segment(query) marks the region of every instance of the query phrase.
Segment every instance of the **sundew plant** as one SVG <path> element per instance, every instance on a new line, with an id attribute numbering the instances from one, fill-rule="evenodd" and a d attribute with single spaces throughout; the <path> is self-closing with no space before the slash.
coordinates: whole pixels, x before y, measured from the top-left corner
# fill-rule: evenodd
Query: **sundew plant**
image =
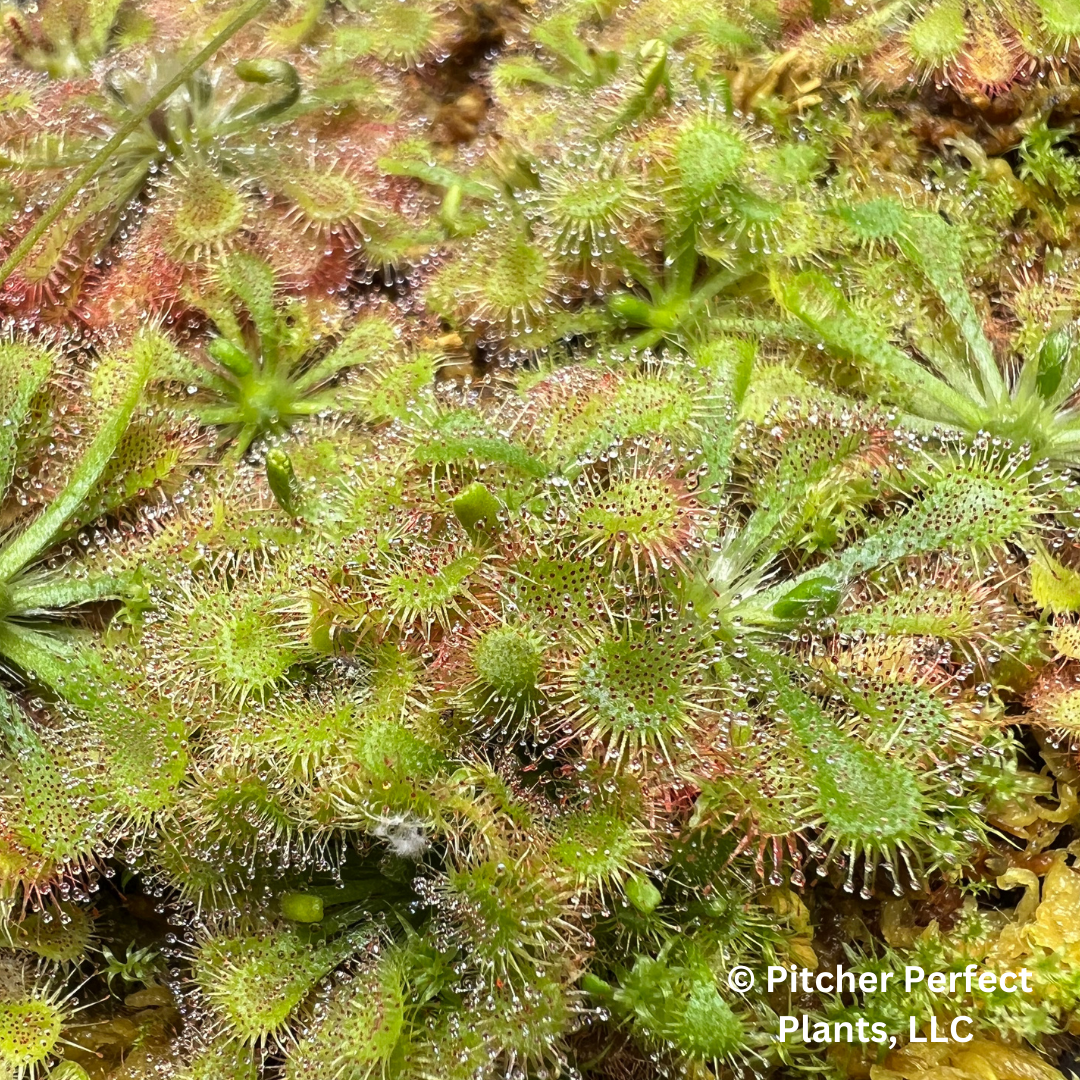
<path id="1" fill-rule="evenodd" d="M 1068 1 L 611 0 L 39 0 L 0 8 L 0 1080 L 737 1080 L 820 1075 L 851 1080 L 1064 1080 L 1080 1069 L 1080 20 Z M 832 970 L 896 976 L 880 994 L 769 991 L 767 969 Z M 1029 979 L 1025 993 L 906 988 L 905 969 L 959 973 L 970 967 Z M 882 1024 L 886 1042 L 778 1040 L 781 1015 L 816 1025 Z M 971 1040 L 918 1041 L 967 1016 Z M 734 967 L 755 977 L 746 993 L 728 981 Z"/>

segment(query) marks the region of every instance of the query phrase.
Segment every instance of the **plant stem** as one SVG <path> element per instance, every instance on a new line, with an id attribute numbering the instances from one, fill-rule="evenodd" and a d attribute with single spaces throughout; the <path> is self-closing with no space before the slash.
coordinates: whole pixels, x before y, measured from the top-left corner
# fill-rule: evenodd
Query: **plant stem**
<path id="1" fill-rule="evenodd" d="M 131 116 L 84 166 L 61 193 L 53 204 L 30 229 L 0 268 L 0 287 L 4 284 L 37 242 L 60 216 L 78 194 L 107 162 L 133 132 L 195 72 L 247 23 L 269 5 L 270 0 L 253 0 L 202 49 L 183 65 L 176 75 L 151 96 L 138 111 Z"/>

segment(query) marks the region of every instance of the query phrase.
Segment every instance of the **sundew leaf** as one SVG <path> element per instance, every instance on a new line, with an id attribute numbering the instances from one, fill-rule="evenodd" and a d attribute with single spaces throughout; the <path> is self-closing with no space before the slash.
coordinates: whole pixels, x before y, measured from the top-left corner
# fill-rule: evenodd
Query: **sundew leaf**
<path id="1" fill-rule="evenodd" d="M 895 241 L 900 251 L 922 271 L 957 326 L 975 361 L 981 382 L 984 399 L 988 405 L 1003 399 L 1007 393 L 1007 388 L 963 278 L 958 232 L 936 214 L 910 215 L 903 228 L 896 234 Z"/>
<path id="2" fill-rule="evenodd" d="M 107 466 L 122 438 L 139 403 L 150 372 L 149 356 L 134 354 L 129 363 L 120 366 L 123 383 L 114 389 L 114 405 L 104 413 L 103 422 L 60 493 L 35 520 L 0 550 L 0 581 L 9 581 L 45 550 L 89 496 Z"/>
<path id="3" fill-rule="evenodd" d="M 832 601 L 833 591 L 827 584 L 842 585 L 867 572 L 910 558 L 940 552 L 988 551 L 1031 530 L 1036 502 L 1024 476 L 996 476 L 979 468 L 958 468 L 940 475 L 925 495 L 905 512 L 877 525 L 871 532 L 823 564 L 805 572 L 792 584 L 777 586 L 741 605 L 739 613 L 745 619 L 782 615 L 775 605 L 801 596 L 800 592 L 812 579 L 819 583 L 812 596 Z M 791 615 L 806 613 L 792 608 Z"/>
<path id="4" fill-rule="evenodd" d="M 938 406 L 938 416 L 943 421 L 960 425 L 969 430 L 978 430 L 984 418 L 983 409 L 938 378 L 889 342 L 883 332 L 858 313 L 834 284 L 818 271 L 808 271 L 789 279 L 776 281 L 774 288 L 782 304 L 817 333 L 825 344 L 841 355 L 865 363 L 899 389 L 910 389 L 923 394 Z"/>
<path id="5" fill-rule="evenodd" d="M 21 426 L 27 415 L 33 398 L 43 385 L 52 367 L 52 356 L 48 351 L 35 345 L 14 341 L 0 344 L 0 495 L 6 491 L 12 479 L 17 455 L 17 442 Z"/>

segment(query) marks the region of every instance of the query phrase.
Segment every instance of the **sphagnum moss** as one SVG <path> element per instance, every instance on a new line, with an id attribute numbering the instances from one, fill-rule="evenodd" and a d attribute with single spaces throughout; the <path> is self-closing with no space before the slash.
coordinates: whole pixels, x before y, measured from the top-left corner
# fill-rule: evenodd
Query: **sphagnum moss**
<path id="1" fill-rule="evenodd" d="M 1079 362 L 1073 73 L 1080 29 L 1067 3 L 753 4 L 495 5 L 297 0 L 264 9 L 44 0 L 37 11 L 0 11 L 9 46 L 0 80 L 0 307 L 11 319 L 0 344 L 0 1062 L 5 1077 L 410 1080 L 785 1076 L 795 1072 L 991 1080 L 1058 1076 L 1048 1062 L 1077 1024 L 1079 872 L 1068 865 L 1078 814 L 1080 556 L 1075 525 Z M 864 1002 L 901 1042 L 887 1053 L 776 1042 L 780 1001 L 760 989 L 767 965 L 831 966 L 838 959 L 872 970 L 1030 967 L 1032 998 L 965 998 L 976 1032 L 966 1050 L 908 1044 L 907 1012 L 947 1008 L 917 995 Z M 799 1007 L 827 1021 L 850 1016 L 853 1002 L 816 993 Z M 758 974 L 758 989 L 737 996 L 726 977 L 740 963 Z M 64 180 L 90 168 L 82 193 L 62 192 Z"/>

